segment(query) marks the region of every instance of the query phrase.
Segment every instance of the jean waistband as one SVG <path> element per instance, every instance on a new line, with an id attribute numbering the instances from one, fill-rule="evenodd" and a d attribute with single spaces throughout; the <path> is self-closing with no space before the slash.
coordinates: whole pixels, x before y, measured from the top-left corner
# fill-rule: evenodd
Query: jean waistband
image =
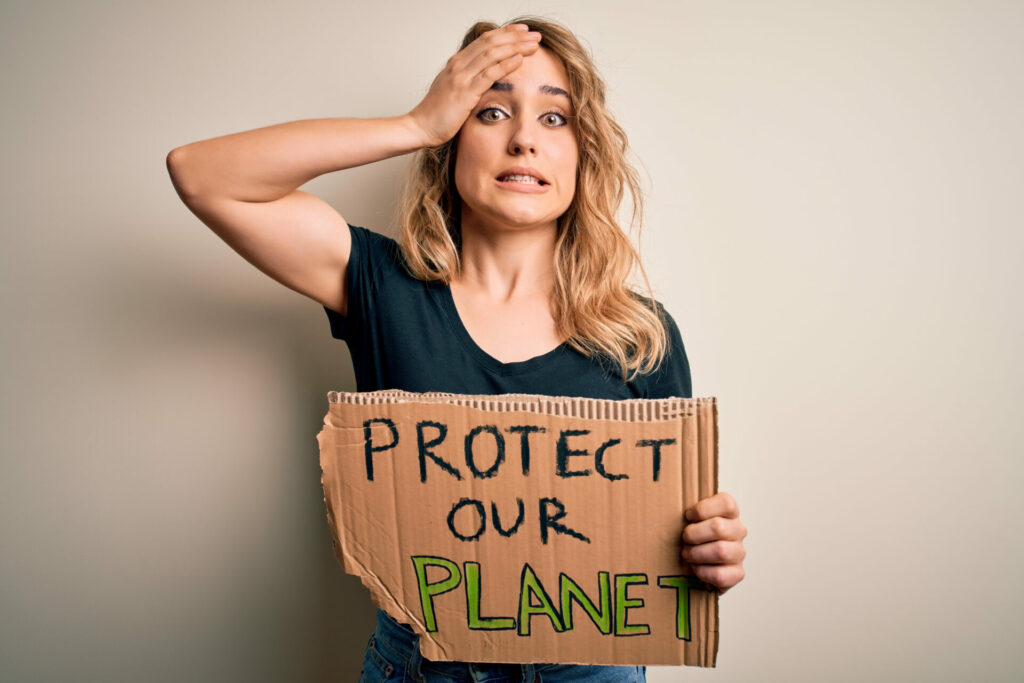
<path id="1" fill-rule="evenodd" d="M 377 640 L 393 651 L 392 653 L 402 660 L 407 661 L 413 654 L 418 652 L 418 642 L 419 636 L 408 627 L 399 623 L 382 610 L 378 610 L 376 630 L 378 635 Z"/>
<path id="2" fill-rule="evenodd" d="M 508 683 L 525 681 L 534 682 L 537 666 L 530 664 L 475 664 L 463 662 L 436 662 L 422 658 L 419 651 L 419 636 L 408 627 L 399 623 L 382 610 L 378 610 L 375 634 L 376 646 L 384 650 L 384 655 L 392 658 L 403 667 L 410 681 L 422 681 L 432 674 L 440 674 L 454 681 L 476 681 L 500 683 Z"/>

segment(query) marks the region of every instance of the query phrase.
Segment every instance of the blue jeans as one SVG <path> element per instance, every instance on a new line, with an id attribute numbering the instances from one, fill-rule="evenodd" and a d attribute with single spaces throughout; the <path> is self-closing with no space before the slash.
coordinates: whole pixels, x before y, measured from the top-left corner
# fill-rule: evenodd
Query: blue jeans
<path id="1" fill-rule="evenodd" d="M 496 683 L 562 683 L 571 681 L 581 683 L 645 683 L 645 667 L 629 666 L 595 666 L 544 664 L 476 664 L 457 662 L 437 662 L 425 659 L 420 655 L 417 636 L 411 629 L 396 622 L 382 611 L 378 610 L 377 626 L 367 645 L 364 657 L 360 683 L 391 683 L 404 682 L 427 683 L 477 682 Z"/>

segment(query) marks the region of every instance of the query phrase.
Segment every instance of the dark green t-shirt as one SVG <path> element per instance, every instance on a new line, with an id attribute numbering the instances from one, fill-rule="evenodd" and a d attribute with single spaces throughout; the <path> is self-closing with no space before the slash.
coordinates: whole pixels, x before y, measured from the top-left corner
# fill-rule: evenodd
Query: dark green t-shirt
<path id="1" fill-rule="evenodd" d="M 477 346 L 463 325 L 447 285 L 415 279 L 406 270 L 400 248 L 393 239 L 351 224 L 352 248 L 347 271 L 348 309 L 346 317 L 325 306 L 333 337 L 346 341 L 352 355 L 358 391 L 397 389 L 413 392 L 445 392 L 469 394 L 523 393 L 612 399 L 681 397 L 688 398 L 692 395 L 689 367 L 681 336 L 673 319 L 666 313 L 670 349 L 657 371 L 624 383 L 616 367 L 587 357 L 563 343 L 551 351 L 525 361 L 502 363 Z"/>

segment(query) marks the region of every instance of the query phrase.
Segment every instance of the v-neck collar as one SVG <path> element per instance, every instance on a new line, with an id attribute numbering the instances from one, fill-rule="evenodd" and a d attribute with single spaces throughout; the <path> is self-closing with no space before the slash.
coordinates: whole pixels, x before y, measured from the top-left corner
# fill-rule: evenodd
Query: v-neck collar
<path id="1" fill-rule="evenodd" d="M 481 348 L 470 335 L 461 318 L 456 307 L 450 286 L 437 282 L 429 284 L 428 288 L 438 301 L 453 333 L 469 354 L 477 363 L 490 372 L 501 375 L 515 375 L 533 371 L 541 368 L 571 349 L 567 343 L 563 342 L 551 350 L 542 354 L 525 360 L 505 363 L 495 358 Z"/>

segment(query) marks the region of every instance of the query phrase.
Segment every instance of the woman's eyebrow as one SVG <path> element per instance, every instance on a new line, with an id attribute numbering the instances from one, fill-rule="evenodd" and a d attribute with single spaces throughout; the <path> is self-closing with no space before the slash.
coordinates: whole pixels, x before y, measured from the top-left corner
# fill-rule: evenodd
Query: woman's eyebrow
<path id="1" fill-rule="evenodd" d="M 552 95 L 562 95 L 571 101 L 571 99 L 568 92 L 561 88 L 549 85 L 541 85 L 538 89 L 541 94 Z M 514 88 L 512 83 L 498 81 L 493 83 L 490 89 L 505 92 L 511 92 Z"/>

